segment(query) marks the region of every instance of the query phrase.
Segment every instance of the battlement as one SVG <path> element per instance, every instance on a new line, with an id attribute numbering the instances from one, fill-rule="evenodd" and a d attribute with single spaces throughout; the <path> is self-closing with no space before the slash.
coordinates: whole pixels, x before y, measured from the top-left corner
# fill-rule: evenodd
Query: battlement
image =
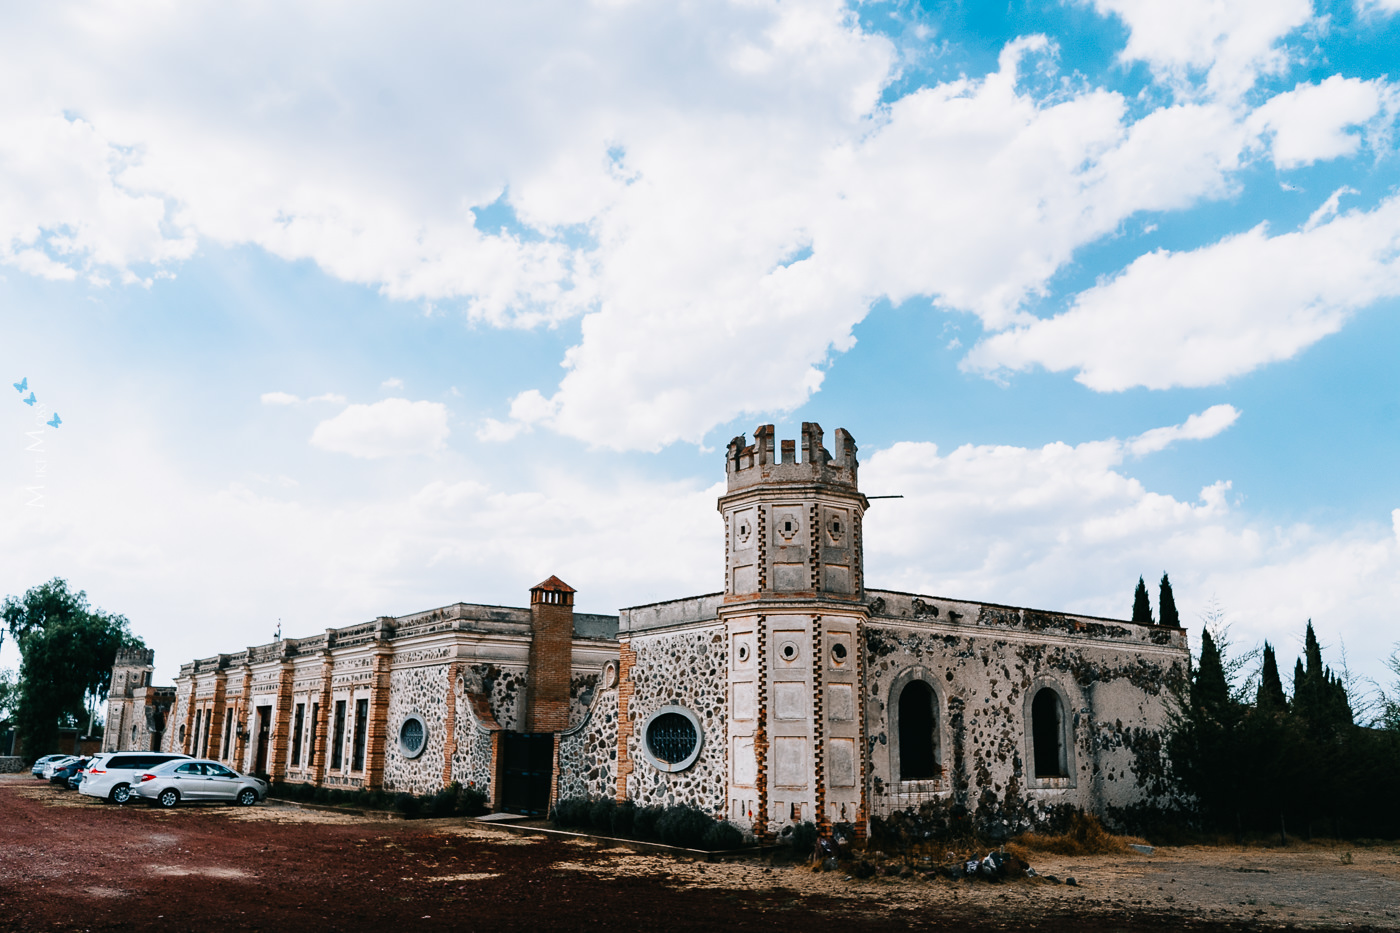
<path id="1" fill-rule="evenodd" d="M 745 435 L 737 436 L 729 443 L 726 456 L 726 469 L 729 493 L 764 483 L 816 483 L 845 486 L 857 490 L 857 447 L 851 435 L 843 428 L 835 429 L 835 456 L 823 447 L 823 431 L 819 423 L 803 422 L 801 430 L 801 457 L 799 461 L 797 443 L 791 440 L 782 440 L 779 453 L 775 455 L 774 439 L 775 431 L 772 423 L 756 428 L 754 444 L 748 444 Z"/>
<path id="2" fill-rule="evenodd" d="M 114 667 L 148 667 L 154 665 L 154 650 L 147 648 L 124 648 L 117 651 L 114 663 Z"/>

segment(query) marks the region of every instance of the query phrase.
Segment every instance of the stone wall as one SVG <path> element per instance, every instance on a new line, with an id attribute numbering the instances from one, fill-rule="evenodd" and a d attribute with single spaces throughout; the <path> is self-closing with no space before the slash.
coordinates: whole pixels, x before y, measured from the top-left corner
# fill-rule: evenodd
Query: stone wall
<path id="1" fill-rule="evenodd" d="M 558 799 L 581 796 L 598 797 L 613 797 L 615 788 L 617 768 L 618 697 L 616 688 L 598 690 L 579 723 L 559 737 Z"/>
<path id="2" fill-rule="evenodd" d="M 727 654 L 723 626 L 715 625 L 675 633 L 636 635 L 631 643 L 637 659 L 629 674 L 634 688 L 627 713 L 635 731 L 628 740 L 628 756 L 634 768 L 626 780 L 626 793 L 638 806 L 688 804 L 721 816 L 725 813 L 727 773 Z M 684 771 L 673 773 L 660 772 L 648 762 L 641 745 L 645 740 L 642 727 L 651 714 L 667 704 L 686 707 L 697 716 L 702 726 L 701 751 L 695 763 Z"/>
<path id="3" fill-rule="evenodd" d="M 442 787 L 445 760 L 447 709 L 447 693 L 450 688 L 448 666 L 440 664 L 393 670 L 390 674 L 390 696 L 386 721 L 387 735 L 384 759 L 384 788 L 389 791 L 421 794 L 434 792 Z M 426 727 L 426 742 L 423 751 L 413 759 L 406 758 L 399 746 L 398 736 L 405 717 L 414 712 L 421 716 Z M 460 720 L 461 707 L 456 712 Z"/>
<path id="4" fill-rule="evenodd" d="M 0 756 L 0 774 L 19 773 L 27 770 L 24 758 L 17 756 Z"/>
<path id="5" fill-rule="evenodd" d="M 1104 626 L 1102 631 L 1075 633 L 1072 621 L 1059 616 L 1036 632 L 996 619 L 963 625 L 938 622 L 870 623 L 866 629 L 865 703 L 873 816 L 934 800 L 967 807 L 984 832 L 1011 834 L 1032 827 L 1066 804 L 1104 814 L 1112 808 L 1154 803 L 1165 790 L 1160 745 L 1166 721 L 1168 684 L 1185 674 L 1185 650 L 1143 645 L 1151 636 L 1126 626 Z M 917 678 L 933 690 L 940 774 L 933 780 L 901 781 L 896 773 L 898 730 L 893 708 L 904 686 Z M 1031 724 L 1031 697 L 1046 687 L 1060 697 L 1066 739 L 1064 776 L 1036 777 Z"/>
<path id="6" fill-rule="evenodd" d="M 451 778 L 465 787 L 474 787 L 491 797 L 493 776 L 492 733 L 497 730 L 497 725 L 489 716 L 489 709 L 484 708 L 487 701 L 484 694 L 458 691 L 457 698 L 455 731 L 456 743 L 451 765 Z M 485 718 L 477 714 L 479 709 Z"/>

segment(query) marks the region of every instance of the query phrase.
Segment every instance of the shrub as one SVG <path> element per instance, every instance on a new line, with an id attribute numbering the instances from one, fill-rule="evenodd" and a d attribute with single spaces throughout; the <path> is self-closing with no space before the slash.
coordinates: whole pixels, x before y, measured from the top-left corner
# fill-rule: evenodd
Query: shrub
<path id="1" fill-rule="evenodd" d="M 634 831 L 634 821 L 637 809 L 632 801 L 626 800 L 616 806 L 612 812 L 611 833 L 615 836 L 631 836 Z"/>
<path id="2" fill-rule="evenodd" d="M 558 800 L 551 812 L 551 819 L 557 827 L 572 828 L 582 828 L 588 826 L 590 801 L 584 797 L 571 797 Z"/>
<path id="3" fill-rule="evenodd" d="M 319 787 L 314 790 L 312 797 L 315 803 L 325 805 L 332 803 L 331 793 L 330 789 L 323 787 Z"/>
<path id="4" fill-rule="evenodd" d="M 1077 811 L 1071 816 L 1067 832 L 1058 835 L 1024 834 L 1014 840 L 1022 850 L 1068 855 L 1120 854 L 1126 852 L 1130 837 L 1114 836 L 1107 831 L 1096 816 Z"/>
<path id="5" fill-rule="evenodd" d="M 633 835 L 640 839 L 659 839 L 657 825 L 663 813 L 662 808 L 654 805 L 635 809 L 633 820 Z"/>
<path id="6" fill-rule="evenodd" d="M 472 817 L 482 815 L 488 812 L 488 798 L 484 792 L 473 786 L 460 788 L 457 798 L 456 811 L 458 815 Z"/>
<path id="7" fill-rule="evenodd" d="M 687 848 L 698 848 L 702 845 L 706 832 L 713 824 L 713 819 L 702 811 L 687 805 L 676 805 L 666 809 L 658 820 L 656 826 L 656 832 L 662 842 L 668 845 Z"/>
<path id="8" fill-rule="evenodd" d="M 452 816 L 456 808 L 459 787 L 455 785 L 440 790 L 427 798 L 427 808 L 429 815 L 436 818 Z"/>
<path id="9" fill-rule="evenodd" d="M 789 827 L 790 833 L 785 831 L 784 840 L 791 848 L 795 857 L 803 859 L 811 858 L 814 852 L 819 834 L 816 825 L 809 820 Z"/>
<path id="10" fill-rule="evenodd" d="M 730 823 L 722 821 L 715 821 L 705 832 L 702 839 L 702 847 L 708 850 L 715 851 L 734 849 L 741 847 L 744 840 L 742 832 L 736 827 Z"/>
<path id="11" fill-rule="evenodd" d="M 422 806 L 422 799 L 407 793 L 401 793 L 396 795 L 393 801 L 393 808 L 407 819 L 412 819 L 418 816 Z"/>
<path id="12" fill-rule="evenodd" d="M 589 828 L 596 832 L 606 834 L 612 832 L 612 819 L 616 806 L 616 802 L 613 798 L 604 797 L 591 802 L 588 813 Z"/>

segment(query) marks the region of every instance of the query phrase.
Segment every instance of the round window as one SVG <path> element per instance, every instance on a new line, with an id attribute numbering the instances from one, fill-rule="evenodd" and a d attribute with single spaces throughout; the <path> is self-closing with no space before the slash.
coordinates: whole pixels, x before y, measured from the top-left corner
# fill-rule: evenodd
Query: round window
<path id="1" fill-rule="evenodd" d="M 844 663 L 848 655 L 848 650 L 845 644 L 841 642 L 834 642 L 831 647 L 831 655 L 834 665 L 840 665 Z"/>
<path id="2" fill-rule="evenodd" d="M 742 663 L 747 662 L 749 655 L 749 646 L 745 643 L 741 643 L 737 649 L 737 653 L 738 661 Z"/>
<path id="3" fill-rule="evenodd" d="M 643 729 L 645 755 L 650 763 L 659 770 L 667 772 L 679 772 L 691 766 L 698 757 L 702 744 L 702 731 L 699 719 L 692 711 L 680 706 L 667 706 L 658 710 L 649 717 Z"/>
<path id="4" fill-rule="evenodd" d="M 425 748 L 427 735 L 426 725 L 419 714 L 414 713 L 405 718 L 399 730 L 399 742 L 400 750 L 406 758 L 414 758 L 420 755 Z"/>
<path id="5" fill-rule="evenodd" d="M 793 641 L 786 641 L 780 646 L 779 653 L 783 659 L 790 662 L 796 659 L 798 655 L 798 647 Z"/>

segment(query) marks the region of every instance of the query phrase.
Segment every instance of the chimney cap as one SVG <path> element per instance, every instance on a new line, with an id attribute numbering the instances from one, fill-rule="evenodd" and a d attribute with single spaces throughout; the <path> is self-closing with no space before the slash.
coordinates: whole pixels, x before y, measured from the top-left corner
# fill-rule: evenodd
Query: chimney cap
<path id="1" fill-rule="evenodd" d="M 556 576 L 552 575 L 549 578 L 531 588 L 532 592 L 540 590 L 573 593 L 577 591 L 565 583 Z"/>

